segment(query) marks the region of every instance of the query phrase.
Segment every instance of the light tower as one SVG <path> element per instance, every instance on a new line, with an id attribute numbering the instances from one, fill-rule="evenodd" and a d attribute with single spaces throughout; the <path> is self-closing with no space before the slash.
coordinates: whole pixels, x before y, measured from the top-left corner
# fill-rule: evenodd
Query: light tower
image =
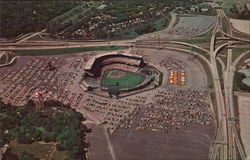
<path id="1" fill-rule="evenodd" d="M 43 93 L 41 91 L 37 91 L 35 94 L 35 102 L 36 108 L 39 112 L 40 111 L 44 108 L 43 97 Z"/>

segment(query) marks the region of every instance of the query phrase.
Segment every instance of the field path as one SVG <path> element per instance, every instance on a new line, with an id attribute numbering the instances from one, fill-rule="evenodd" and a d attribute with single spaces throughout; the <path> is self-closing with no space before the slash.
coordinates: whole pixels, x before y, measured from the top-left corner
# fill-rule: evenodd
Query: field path
<path id="1" fill-rule="evenodd" d="M 50 156 L 49 160 L 52 160 L 52 158 L 54 154 L 56 151 L 56 146 Z"/>
<path id="2" fill-rule="evenodd" d="M 114 152 L 113 147 L 110 140 L 108 133 L 106 128 L 104 128 L 106 139 L 107 137 L 108 146 L 110 153 L 112 157 L 112 160 L 117 160 Z"/>

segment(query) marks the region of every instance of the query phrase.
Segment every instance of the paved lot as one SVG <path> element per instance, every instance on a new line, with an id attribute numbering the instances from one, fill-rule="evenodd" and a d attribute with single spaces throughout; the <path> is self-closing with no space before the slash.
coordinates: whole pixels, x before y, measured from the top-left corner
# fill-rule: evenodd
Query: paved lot
<path id="1" fill-rule="evenodd" d="M 9 102 L 18 105 L 25 104 L 28 99 L 33 99 L 35 91 L 40 90 L 43 92 L 43 100 L 56 100 L 71 105 L 71 107 L 84 114 L 87 119 L 86 124 L 94 131 L 88 135 L 88 140 L 91 144 L 89 151 L 90 160 L 111 160 L 114 156 L 118 160 L 134 160 L 189 159 L 207 159 L 210 145 L 214 130 L 214 118 L 211 111 L 211 106 L 208 95 L 206 74 L 200 62 L 190 56 L 178 53 L 179 52 L 147 49 L 132 51 L 144 56 L 145 60 L 158 69 L 163 73 L 163 84 L 158 88 L 120 99 L 112 99 L 100 97 L 89 93 L 84 92 L 80 86 L 84 66 L 89 58 L 97 53 L 87 53 L 58 56 L 53 56 L 21 57 L 14 66 L 0 68 L 0 97 L 7 103 Z M 170 85 L 168 81 L 169 72 L 169 68 L 177 70 L 185 70 L 187 81 L 187 86 L 175 85 Z M 108 128 L 110 134 L 106 134 L 102 126 Z M 50 61 L 55 67 L 55 69 L 50 70 Z"/>
<path id="2" fill-rule="evenodd" d="M 138 54 L 144 55 L 146 58 L 146 60 L 154 64 L 155 65 L 160 65 L 159 61 L 160 62 L 162 62 L 170 57 L 171 57 L 176 60 L 173 62 L 180 61 L 184 68 L 179 68 L 185 70 L 187 74 L 186 79 L 187 77 L 187 85 L 188 87 L 201 88 L 206 88 L 207 86 L 207 77 L 205 71 L 202 66 L 202 65 L 197 59 L 193 59 L 193 57 L 189 55 L 183 54 L 173 51 L 160 50 L 152 49 L 142 49 L 138 51 Z M 166 86 L 166 81 L 169 74 L 168 70 L 166 69 L 170 66 L 160 66 L 158 67 L 163 67 L 161 71 L 162 71 L 164 75 L 163 82 Z"/>
<path id="3" fill-rule="evenodd" d="M 172 37 L 170 38 L 184 37 L 188 37 L 200 34 L 207 30 L 213 23 L 215 19 L 215 17 L 211 16 L 205 16 L 199 15 L 201 16 L 183 15 L 185 16 L 180 16 L 176 25 L 175 25 L 171 28 L 161 31 L 159 35 L 161 39 L 162 38 L 166 38 L 168 39 L 170 35 Z"/>

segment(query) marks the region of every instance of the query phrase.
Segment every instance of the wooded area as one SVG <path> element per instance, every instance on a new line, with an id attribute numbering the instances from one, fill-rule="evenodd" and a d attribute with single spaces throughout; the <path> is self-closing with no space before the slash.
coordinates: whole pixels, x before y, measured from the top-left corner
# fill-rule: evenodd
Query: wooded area
<path id="1" fill-rule="evenodd" d="M 31 144 L 35 142 L 41 141 L 46 142 L 56 142 L 56 147 L 58 151 L 66 150 L 71 158 L 76 160 L 85 158 L 86 148 L 90 145 L 85 142 L 85 137 L 88 132 L 92 131 L 80 122 L 86 120 L 81 113 L 75 111 L 64 105 L 59 102 L 51 102 L 51 101 L 44 104 L 48 107 L 44 111 L 40 112 L 36 110 L 32 102 L 24 106 L 16 107 L 9 104 L 5 105 L 4 103 L 0 102 L 0 146 L 7 144 L 12 140 L 16 140 L 19 144 Z M 61 111 L 60 107 L 64 109 L 66 111 Z M 19 155 L 19 159 L 20 157 L 24 156 L 26 155 Z"/>

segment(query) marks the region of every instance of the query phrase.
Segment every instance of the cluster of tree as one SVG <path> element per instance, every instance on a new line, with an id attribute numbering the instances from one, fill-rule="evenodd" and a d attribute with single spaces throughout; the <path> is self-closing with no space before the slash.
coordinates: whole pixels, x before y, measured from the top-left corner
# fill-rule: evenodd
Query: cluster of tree
<path id="1" fill-rule="evenodd" d="M 250 20 L 250 10 L 248 9 L 246 3 L 245 5 L 241 7 L 241 6 L 232 5 L 234 6 L 231 8 L 230 9 L 230 13 L 231 13 L 233 17 L 242 19 L 246 19 Z"/>
<path id="2" fill-rule="evenodd" d="M 145 24 L 140 26 L 139 26 L 135 28 L 135 32 L 139 34 L 140 35 L 147 33 L 154 32 L 156 29 L 151 25 L 153 24 Z"/>
<path id="3" fill-rule="evenodd" d="M 246 78 L 246 75 L 244 73 L 236 72 L 236 81 L 239 88 L 244 91 L 250 92 L 250 86 L 247 85 L 242 82 L 242 80 Z"/>
<path id="4" fill-rule="evenodd" d="M 51 0 L 36 0 L 28 1 L 15 0 L 11 1 L 0 1 L 0 25 L 1 23 L 0 32 L 0 37 L 12 38 L 18 36 L 18 35 L 36 31 L 39 31 L 45 28 L 48 22 L 48 21 L 57 16 L 62 14 L 68 10 L 76 6 L 77 2 L 74 0 L 65 1 Z"/>
<path id="5" fill-rule="evenodd" d="M 0 141 L 0 147 L 10 142 L 10 140 L 16 139 L 18 143 L 25 144 L 30 144 L 37 141 L 51 142 L 57 142 L 57 150 L 68 150 L 69 156 L 73 159 L 84 159 L 86 153 L 85 149 L 90 145 L 85 142 L 86 133 L 91 132 L 91 130 L 81 123 L 85 119 L 82 114 L 73 110 L 67 109 L 67 111 L 61 112 L 51 109 L 52 107 L 46 107 L 51 108 L 40 112 L 36 111 L 31 103 L 24 106 L 19 107 L 15 107 L 10 105 L 6 105 L 0 102 Z M 62 104 L 58 104 L 58 102 L 54 102 L 59 106 L 63 106 Z M 48 104 L 52 105 L 53 101 Z M 53 108 L 58 108 L 55 105 Z"/>

